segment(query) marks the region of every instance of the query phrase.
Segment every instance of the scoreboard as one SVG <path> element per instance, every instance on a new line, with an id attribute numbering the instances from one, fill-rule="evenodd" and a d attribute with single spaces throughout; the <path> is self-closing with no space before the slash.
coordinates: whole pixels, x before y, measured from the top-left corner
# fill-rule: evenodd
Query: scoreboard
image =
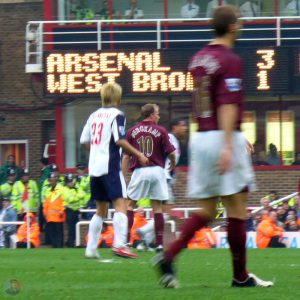
<path id="1" fill-rule="evenodd" d="M 187 95 L 193 90 L 193 80 L 191 74 L 186 70 L 190 59 L 198 50 L 184 49 L 165 49 L 167 50 L 109 51 L 60 51 L 46 52 L 44 56 L 45 75 L 44 90 L 45 96 L 97 96 L 103 83 L 116 81 L 123 87 L 123 96 L 170 95 Z M 239 48 L 234 51 L 242 58 L 244 67 L 244 84 L 246 95 L 258 95 L 271 96 L 300 94 L 300 48 L 288 47 L 252 47 L 248 48 Z"/>

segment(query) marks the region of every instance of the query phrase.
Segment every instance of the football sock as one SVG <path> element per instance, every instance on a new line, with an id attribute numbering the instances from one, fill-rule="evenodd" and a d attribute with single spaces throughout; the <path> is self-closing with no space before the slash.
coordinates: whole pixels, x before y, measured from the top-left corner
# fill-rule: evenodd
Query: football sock
<path id="1" fill-rule="evenodd" d="M 127 210 L 128 226 L 127 241 L 129 243 L 130 243 L 131 233 L 131 229 L 133 225 L 134 221 L 134 212 L 131 210 Z"/>
<path id="2" fill-rule="evenodd" d="M 162 213 L 155 213 L 154 216 L 154 224 L 156 239 L 156 246 L 163 245 L 163 241 L 164 227 L 164 218 Z"/>
<path id="3" fill-rule="evenodd" d="M 248 277 L 248 273 L 246 269 L 246 225 L 245 221 L 240 219 L 234 218 L 228 218 L 228 241 L 232 255 L 233 271 L 234 280 L 235 279 L 241 282 L 245 281 Z"/>
<path id="4" fill-rule="evenodd" d="M 115 212 L 113 217 L 114 235 L 114 240 L 113 247 L 117 247 L 116 248 L 120 247 L 124 247 L 127 241 L 128 223 L 127 215 L 121 212 Z"/>
<path id="5" fill-rule="evenodd" d="M 96 214 L 94 214 L 89 225 L 88 237 L 88 241 L 86 250 L 90 252 L 95 252 L 98 246 L 98 242 L 101 234 L 103 221 L 103 218 L 99 216 Z"/>
<path id="6" fill-rule="evenodd" d="M 176 256 L 182 249 L 186 247 L 189 241 L 194 235 L 195 231 L 196 231 L 205 226 L 209 221 L 210 220 L 206 217 L 202 216 L 198 214 L 193 214 L 184 224 L 182 228 L 182 230 L 178 239 L 172 243 L 170 245 L 167 250 L 164 254 L 167 262 L 172 262 Z"/>

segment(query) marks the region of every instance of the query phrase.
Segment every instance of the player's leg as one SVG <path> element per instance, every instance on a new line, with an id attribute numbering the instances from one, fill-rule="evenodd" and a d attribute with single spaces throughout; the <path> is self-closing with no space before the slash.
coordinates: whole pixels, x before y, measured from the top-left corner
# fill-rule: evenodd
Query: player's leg
<path id="1" fill-rule="evenodd" d="M 153 265 L 158 268 L 160 273 L 161 277 L 160 281 L 163 286 L 167 288 L 176 288 L 178 285 L 175 274 L 173 266 L 173 262 L 178 254 L 186 247 L 189 241 L 193 236 L 196 231 L 207 225 L 207 223 L 215 217 L 216 213 L 216 208 L 217 198 L 200 199 L 200 207 L 199 211 L 195 212 L 184 224 L 181 231 L 179 238 L 169 245 L 166 251 L 154 257 L 153 261 Z"/>
<path id="2" fill-rule="evenodd" d="M 156 200 L 152 200 L 151 202 L 153 210 L 154 224 L 154 228 L 156 240 L 156 247 L 157 251 L 162 251 L 163 249 L 163 244 L 164 224 L 164 219 L 162 211 L 162 201 Z"/>
<path id="3" fill-rule="evenodd" d="M 222 197 L 223 202 L 227 212 L 228 220 L 227 230 L 228 232 L 228 241 L 230 248 L 232 256 L 233 274 L 233 278 L 232 286 L 239 287 L 249 287 L 253 286 L 268 287 L 273 285 L 273 283 L 269 281 L 264 281 L 260 279 L 253 274 L 248 274 L 246 267 L 246 226 L 245 222 L 246 216 L 246 209 L 248 194 L 247 192 L 243 192 L 228 196 Z"/>
<path id="4" fill-rule="evenodd" d="M 128 247 L 126 247 L 127 242 L 128 226 L 128 219 L 126 214 L 127 210 L 127 204 L 125 199 L 123 198 L 117 198 L 117 199 L 113 201 L 115 212 L 113 217 L 114 235 L 113 249 L 112 250 L 115 255 L 127 258 L 137 258 L 137 255 L 131 252 Z"/>
<path id="5" fill-rule="evenodd" d="M 130 243 L 130 237 L 131 239 L 130 233 L 131 235 L 131 229 L 133 225 L 134 221 L 134 210 L 136 202 L 136 201 L 129 199 L 127 199 L 127 210 L 128 226 L 127 243 Z"/>
<path id="6" fill-rule="evenodd" d="M 96 199 L 96 212 L 93 216 L 91 220 L 89 225 L 88 236 L 88 241 L 86 249 L 85 256 L 88 258 L 99 258 L 99 255 L 97 251 L 98 243 L 101 233 L 102 229 L 103 221 L 107 214 L 108 206 L 108 202 L 98 201 Z"/>

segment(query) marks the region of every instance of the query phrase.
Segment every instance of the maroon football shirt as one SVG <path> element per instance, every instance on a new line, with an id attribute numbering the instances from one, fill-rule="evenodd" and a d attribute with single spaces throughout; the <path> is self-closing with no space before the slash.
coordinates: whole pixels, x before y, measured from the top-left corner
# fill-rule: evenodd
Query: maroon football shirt
<path id="1" fill-rule="evenodd" d="M 164 169 L 166 157 L 175 150 L 174 146 L 170 143 L 167 130 L 163 127 L 158 125 L 153 122 L 147 121 L 143 121 L 138 123 L 129 129 L 127 133 L 127 139 L 130 144 L 141 152 L 147 157 L 149 158 L 150 164 L 147 166 L 160 166 Z M 135 156 L 131 156 L 130 169 L 132 171 L 136 168 L 140 168 L 141 166 Z"/>
<path id="2" fill-rule="evenodd" d="M 240 130 L 240 125 L 242 120 L 243 106 L 243 93 L 242 70 L 242 64 L 241 60 L 231 49 L 224 46 L 215 44 L 217 45 L 208 45 L 194 55 L 191 60 L 188 69 L 192 72 L 195 82 L 199 82 L 200 88 L 196 93 L 200 93 L 200 97 L 193 96 L 193 111 L 198 123 L 200 131 L 215 130 L 219 130 L 218 119 L 218 106 L 225 104 L 236 104 L 238 107 L 238 118 L 235 129 Z"/>

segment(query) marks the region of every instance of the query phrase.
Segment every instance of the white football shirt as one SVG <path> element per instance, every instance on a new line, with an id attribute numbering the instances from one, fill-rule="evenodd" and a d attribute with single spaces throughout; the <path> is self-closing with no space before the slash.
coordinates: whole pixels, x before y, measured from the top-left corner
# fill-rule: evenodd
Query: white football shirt
<path id="1" fill-rule="evenodd" d="M 83 144 L 90 143 L 89 168 L 89 175 L 97 177 L 113 172 L 119 172 L 121 168 L 121 157 L 122 149 L 115 143 L 121 139 L 126 139 L 125 132 L 125 126 L 126 120 L 123 112 L 116 108 L 100 108 L 91 114 L 84 127 L 80 139 L 80 143 Z"/>
<path id="2" fill-rule="evenodd" d="M 180 145 L 178 140 L 175 136 L 174 134 L 170 133 L 168 135 L 171 143 L 175 148 L 175 164 L 176 166 L 178 162 L 181 154 Z M 168 179 L 172 179 L 172 177 L 170 173 L 170 161 L 167 157 L 165 165 L 165 170 L 166 178 Z"/>

